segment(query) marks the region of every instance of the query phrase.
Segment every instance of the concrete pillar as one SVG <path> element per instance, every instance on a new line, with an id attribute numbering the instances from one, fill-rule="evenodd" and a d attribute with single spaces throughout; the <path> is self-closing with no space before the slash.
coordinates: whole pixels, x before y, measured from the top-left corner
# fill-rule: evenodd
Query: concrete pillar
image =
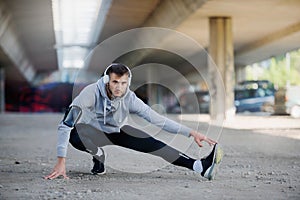
<path id="1" fill-rule="evenodd" d="M 233 50 L 232 27 L 232 23 L 231 18 L 227 17 L 211 17 L 209 20 L 209 33 L 210 37 L 209 50 L 209 54 L 212 58 L 209 58 L 208 66 L 210 86 L 210 91 L 212 102 L 211 106 L 210 113 L 212 119 L 228 118 L 235 114 L 234 99 L 234 84 L 235 80 L 234 69 L 234 55 Z M 219 72 L 223 80 L 216 80 L 217 74 Z"/>
<path id="2" fill-rule="evenodd" d="M 154 68 L 150 67 L 147 67 L 147 84 L 148 82 L 147 88 L 148 104 L 150 106 L 151 106 L 158 103 L 158 93 L 157 86 L 152 84 L 152 83 L 156 83 L 156 78 L 157 76 Z"/>
<path id="3" fill-rule="evenodd" d="M 235 67 L 236 81 L 235 79 L 236 83 L 238 83 L 242 81 L 246 80 L 246 67 L 242 65 L 236 65 Z"/>
<path id="4" fill-rule="evenodd" d="M 6 112 L 5 111 L 5 73 L 4 68 L 0 67 L 0 113 Z"/>

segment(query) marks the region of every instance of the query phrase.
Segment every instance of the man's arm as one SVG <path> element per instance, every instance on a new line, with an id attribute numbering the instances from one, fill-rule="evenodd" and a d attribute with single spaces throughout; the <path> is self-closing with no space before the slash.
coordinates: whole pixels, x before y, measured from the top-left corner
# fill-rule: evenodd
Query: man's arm
<path id="1" fill-rule="evenodd" d="M 43 178 L 48 179 L 53 179 L 61 175 L 65 178 L 68 178 L 66 174 L 65 161 L 66 163 L 67 147 L 69 142 L 70 134 L 70 133 L 81 116 L 82 112 L 82 109 L 87 108 L 92 106 L 90 105 L 94 105 L 95 99 L 95 95 L 94 93 L 96 84 L 92 84 L 83 89 L 81 93 L 75 98 L 70 107 L 66 112 L 63 119 L 60 123 L 58 127 L 57 150 L 57 162 L 51 173 L 47 176 Z"/>
<path id="2" fill-rule="evenodd" d="M 67 151 L 67 147 L 69 142 L 70 134 L 70 133 L 81 116 L 82 112 L 81 108 L 77 106 L 71 105 L 69 109 L 66 112 L 63 119 L 60 123 L 58 127 L 57 149 L 57 156 L 60 157 L 66 157 Z"/>
<path id="3" fill-rule="evenodd" d="M 160 127 L 166 131 L 173 133 L 179 133 L 188 137 L 192 136 L 197 144 L 201 147 L 203 146 L 201 142 L 204 141 L 208 143 L 210 145 L 212 145 L 216 143 L 215 141 L 207 137 L 201 133 L 186 126 L 176 122 L 161 115 L 156 112 L 143 102 L 134 94 L 133 95 L 131 101 L 131 112 L 135 113 L 137 114 L 151 123 L 159 127 Z"/>
<path id="4" fill-rule="evenodd" d="M 159 127 L 168 132 L 177 134 L 178 133 L 179 133 L 188 137 L 190 136 L 190 131 L 191 133 L 192 129 L 187 127 L 188 126 L 183 125 L 172 120 L 159 114 L 146 104 L 140 99 L 132 92 L 130 101 L 130 112 L 138 115 L 153 124 Z"/>
<path id="5" fill-rule="evenodd" d="M 80 108 L 76 106 L 71 106 L 66 112 L 63 119 L 59 125 L 58 131 L 57 152 L 58 157 L 57 158 L 57 162 L 52 171 L 48 176 L 44 177 L 46 179 L 54 179 L 61 175 L 65 178 L 68 178 L 66 174 L 66 169 L 65 165 L 66 159 L 65 159 L 67 152 L 67 147 L 69 140 L 71 130 L 73 129 L 76 123 L 80 117 L 82 112 Z"/>

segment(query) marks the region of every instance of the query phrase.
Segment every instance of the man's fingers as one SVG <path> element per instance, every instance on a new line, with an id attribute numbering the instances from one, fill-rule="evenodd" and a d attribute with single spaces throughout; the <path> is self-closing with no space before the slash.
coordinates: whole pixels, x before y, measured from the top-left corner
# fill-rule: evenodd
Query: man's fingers
<path id="1" fill-rule="evenodd" d="M 196 139 L 196 142 L 200 148 L 201 147 L 203 146 L 200 139 Z"/>
<path id="2" fill-rule="evenodd" d="M 53 171 L 52 173 L 45 177 L 43 178 L 48 179 L 49 179 L 57 172 Z"/>
<path id="3" fill-rule="evenodd" d="M 54 179 L 60 175 L 56 172 L 53 172 L 48 179 L 52 179 L 50 180 Z"/>
<path id="4" fill-rule="evenodd" d="M 205 140 L 209 145 L 213 145 L 217 143 L 217 142 L 211 139 L 206 137 Z"/>
<path id="5" fill-rule="evenodd" d="M 69 177 L 64 173 L 63 175 L 64 179 L 69 179 Z"/>
<path id="6" fill-rule="evenodd" d="M 58 174 L 56 174 L 49 178 L 51 179 L 51 180 L 56 178 L 61 174 L 56 173 Z"/>
<path id="7" fill-rule="evenodd" d="M 66 179 L 70 179 L 69 178 L 65 173 L 59 173 L 55 171 L 53 172 L 49 175 L 44 178 L 46 179 L 50 179 L 51 180 L 56 178 L 61 175 Z"/>
<path id="8" fill-rule="evenodd" d="M 199 147 L 203 147 L 203 144 L 200 142 L 204 141 L 207 142 L 210 146 L 216 144 L 217 142 L 200 133 L 197 134 L 199 135 L 194 136 L 195 141 L 198 145 Z"/>

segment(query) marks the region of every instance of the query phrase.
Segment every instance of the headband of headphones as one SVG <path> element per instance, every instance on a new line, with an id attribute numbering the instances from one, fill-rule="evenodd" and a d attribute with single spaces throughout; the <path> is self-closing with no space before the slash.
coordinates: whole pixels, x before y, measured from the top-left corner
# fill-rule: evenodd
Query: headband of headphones
<path id="1" fill-rule="evenodd" d="M 111 64 L 106 68 L 104 72 L 103 79 L 104 84 L 107 84 L 109 81 L 109 75 L 107 73 L 108 69 L 113 66 L 118 65 L 122 65 L 127 68 L 129 75 L 128 84 L 130 87 L 132 74 L 131 71 L 126 65 L 117 63 L 113 63 Z"/>

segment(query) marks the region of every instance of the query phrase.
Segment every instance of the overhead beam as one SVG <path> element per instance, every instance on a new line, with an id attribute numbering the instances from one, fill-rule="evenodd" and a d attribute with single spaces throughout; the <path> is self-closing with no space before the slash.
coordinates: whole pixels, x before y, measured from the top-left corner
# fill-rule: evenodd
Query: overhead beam
<path id="1" fill-rule="evenodd" d="M 22 75 L 26 81 L 31 82 L 35 76 L 36 72 L 32 64 L 29 59 L 28 59 L 24 50 L 18 38 L 13 25 L 12 20 L 11 14 L 8 11 L 3 1 L 0 1 L 0 48 L 12 65 L 8 66 L 4 66 L 5 71 L 7 67 L 15 67 Z"/>
<path id="2" fill-rule="evenodd" d="M 157 27 L 173 29 L 177 28 L 181 24 L 197 10 L 208 0 L 163 0 L 149 17 L 144 23 L 141 27 Z M 149 51 L 143 51 L 138 53 L 138 55 L 132 56 L 128 56 L 119 61 L 125 63 L 129 66 L 134 66 L 140 63 L 148 55 L 152 53 Z M 165 38 L 161 38 L 162 42 Z"/>
<path id="3" fill-rule="evenodd" d="M 161 1 L 161 2 L 149 18 L 144 22 L 143 27 L 148 26 L 159 27 L 170 28 L 172 29 L 177 27 L 185 20 L 190 16 L 204 4 L 207 0 L 163 0 L 165 1 Z"/>
<path id="4" fill-rule="evenodd" d="M 255 50 L 259 48 L 269 44 L 286 37 L 292 34 L 296 33 L 300 31 L 300 22 L 299 22 L 288 27 L 272 33 L 253 42 L 245 45 L 236 51 L 236 56 L 239 56 L 244 54 Z"/>

